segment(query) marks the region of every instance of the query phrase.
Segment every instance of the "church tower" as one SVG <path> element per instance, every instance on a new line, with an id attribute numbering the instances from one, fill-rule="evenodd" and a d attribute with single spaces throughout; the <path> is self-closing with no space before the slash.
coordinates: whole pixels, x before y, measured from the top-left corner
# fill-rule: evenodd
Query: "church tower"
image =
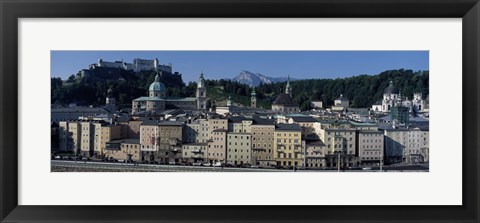
<path id="1" fill-rule="evenodd" d="M 251 108 L 256 108 L 257 103 L 256 100 L 256 95 L 255 88 L 254 86 L 251 94 Z"/>
<path id="2" fill-rule="evenodd" d="M 106 103 L 105 107 L 109 110 L 111 111 L 115 111 L 116 110 L 115 99 L 113 96 L 113 91 L 111 87 L 110 87 L 107 92 Z"/>
<path id="3" fill-rule="evenodd" d="M 291 95 L 292 93 L 292 89 L 290 83 L 290 75 L 288 75 L 287 85 L 286 86 L 285 93 L 288 95 L 293 96 Z"/>
<path id="4" fill-rule="evenodd" d="M 206 89 L 205 80 L 202 73 L 200 76 L 199 80 L 198 80 L 196 93 L 197 105 L 197 109 L 201 110 L 205 110 L 206 108 Z"/>

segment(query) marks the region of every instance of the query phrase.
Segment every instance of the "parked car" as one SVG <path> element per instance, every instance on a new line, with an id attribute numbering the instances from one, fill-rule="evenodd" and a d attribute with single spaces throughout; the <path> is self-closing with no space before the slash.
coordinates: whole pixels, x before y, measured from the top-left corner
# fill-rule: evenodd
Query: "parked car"
<path id="1" fill-rule="evenodd" d="M 61 157 L 59 156 L 55 156 L 54 159 L 61 159 Z"/>
<path id="2" fill-rule="evenodd" d="M 172 165 L 176 165 L 176 162 L 175 161 L 171 161 L 167 164 Z"/>
<path id="3" fill-rule="evenodd" d="M 202 163 L 200 162 L 197 162 L 193 163 L 193 166 L 202 166 Z"/>
<path id="4" fill-rule="evenodd" d="M 209 163 L 204 163 L 203 166 L 211 166 L 211 164 Z"/>
<path id="5" fill-rule="evenodd" d="M 214 163 L 213 166 L 216 167 L 221 167 L 222 165 L 222 163 L 218 162 L 216 163 Z"/>

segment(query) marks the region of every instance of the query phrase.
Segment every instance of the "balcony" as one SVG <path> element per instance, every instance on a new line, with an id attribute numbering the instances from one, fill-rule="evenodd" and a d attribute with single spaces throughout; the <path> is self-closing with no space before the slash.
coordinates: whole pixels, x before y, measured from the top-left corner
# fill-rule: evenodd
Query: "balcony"
<path id="1" fill-rule="evenodd" d="M 193 159 L 204 159 L 203 154 L 194 154 L 190 157 Z"/>
<path id="2" fill-rule="evenodd" d="M 264 148 L 256 147 L 254 148 L 250 148 L 253 150 L 261 151 L 265 151 L 268 149 Z"/>

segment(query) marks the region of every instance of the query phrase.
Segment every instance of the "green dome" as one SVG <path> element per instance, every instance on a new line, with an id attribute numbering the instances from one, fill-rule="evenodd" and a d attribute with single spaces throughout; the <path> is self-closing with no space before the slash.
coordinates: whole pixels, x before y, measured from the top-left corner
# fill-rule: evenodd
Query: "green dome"
<path id="1" fill-rule="evenodd" d="M 149 89 L 150 91 L 154 90 L 152 91 L 166 91 L 166 87 L 163 83 L 159 82 L 154 82 L 150 85 Z"/>
<path id="2" fill-rule="evenodd" d="M 157 75 L 155 77 L 155 81 L 150 85 L 149 90 L 150 91 L 166 91 L 166 87 L 161 81 L 160 83 L 160 78 L 157 72 Z"/>

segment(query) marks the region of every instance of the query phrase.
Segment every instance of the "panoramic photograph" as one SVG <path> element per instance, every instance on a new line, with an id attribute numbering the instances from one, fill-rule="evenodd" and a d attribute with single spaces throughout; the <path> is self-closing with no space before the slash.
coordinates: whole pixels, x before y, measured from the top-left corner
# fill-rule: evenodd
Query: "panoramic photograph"
<path id="1" fill-rule="evenodd" d="M 353 172 L 390 172 L 429 172 L 429 51 L 68 51 L 62 50 L 50 52 L 51 96 L 51 172 Z"/>

